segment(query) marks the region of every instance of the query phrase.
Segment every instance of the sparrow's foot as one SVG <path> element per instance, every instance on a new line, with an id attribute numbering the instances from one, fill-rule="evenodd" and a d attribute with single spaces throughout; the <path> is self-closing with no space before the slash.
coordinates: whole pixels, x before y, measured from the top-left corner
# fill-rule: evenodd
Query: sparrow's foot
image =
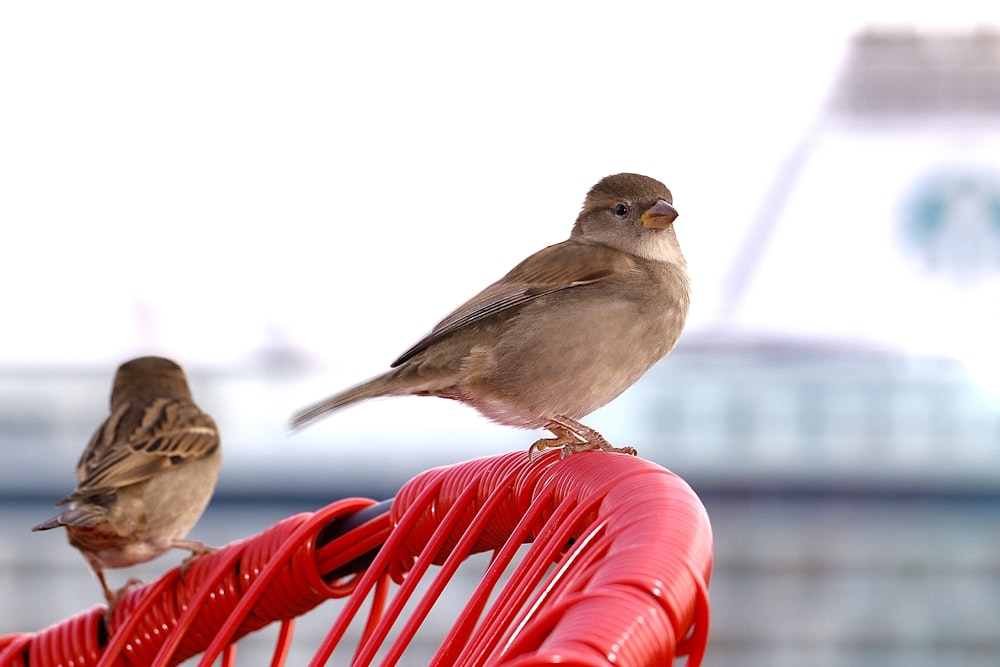
<path id="1" fill-rule="evenodd" d="M 585 443 L 581 443 L 580 439 L 570 433 L 556 433 L 551 427 L 549 430 L 556 434 L 556 438 L 541 438 L 531 445 L 528 452 L 529 462 L 534 460 L 534 456 L 536 452 L 541 453 L 547 449 L 562 448 L 563 452 L 560 457 L 561 459 L 567 456 L 567 448 L 575 447 Z"/>
<path id="2" fill-rule="evenodd" d="M 186 560 L 192 560 L 203 555 L 213 553 L 219 549 L 205 544 L 199 541 L 191 540 L 175 540 L 170 544 L 171 548 L 187 550 L 191 552 L 191 556 Z"/>
<path id="3" fill-rule="evenodd" d="M 184 559 L 181 563 L 179 572 L 182 582 L 186 572 L 192 564 L 203 556 L 217 551 L 217 547 L 212 547 L 199 541 L 187 540 L 175 540 L 172 545 L 173 548 L 184 549 L 191 551 L 191 555 Z"/>
<path id="4" fill-rule="evenodd" d="M 560 459 L 564 459 L 572 454 L 585 451 L 597 450 L 620 453 L 631 455 L 637 455 L 637 451 L 631 447 L 614 447 L 597 431 L 575 420 L 562 415 L 550 418 L 547 428 L 556 438 L 544 438 L 537 441 L 529 448 L 529 460 L 533 459 L 535 451 L 543 451 L 550 448 L 562 448 Z"/>
<path id="5" fill-rule="evenodd" d="M 110 613 L 115 607 L 120 599 L 130 590 L 135 587 L 143 585 L 143 581 L 137 578 L 132 577 L 127 580 L 125 584 L 113 592 L 106 588 L 105 591 L 105 596 L 108 603 L 108 612 Z"/>

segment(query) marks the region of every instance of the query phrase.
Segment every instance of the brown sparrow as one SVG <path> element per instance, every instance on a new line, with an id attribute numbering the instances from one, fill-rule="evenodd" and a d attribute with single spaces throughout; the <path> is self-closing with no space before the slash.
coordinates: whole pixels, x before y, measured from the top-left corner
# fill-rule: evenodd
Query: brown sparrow
<path id="1" fill-rule="evenodd" d="M 183 539 L 201 516 L 212 495 L 222 466 L 219 434 L 214 421 L 193 402 L 183 369 L 168 359 L 153 356 L 134 359 L 121 365 L 116 372 L 110 403 L 110 415 L 92 437 L 77 466 L 78 488 L 56 504 L 70 506 L 57 516 L 33 528 L 34 532 L 65 526 L 70 544 L 80 551 L 100 581 L 109 605 L 113 605 L 118 595 L 109 589 L 103 573 L 104 568 L 122 568 L 151 560 L 174 548 L 191 550 L 193 557 L 213 550 L 201 542 Z"/>
<path id="2" fill-rule="evenodd" d="M 555 437 L 535 442 L 528 452 L 562 446 L 564 454 L 593 449 L 636 453 L 633 448 L 614 449 L 599 433 L 576 421 L 619 395 L 673 348 L 682 331 L 689 305 L 689 283 L 684 260 L 672 224 L 677 216 L 670 192 L 662 183 L 641 175 L 626 173 L 605 177 L 590 190 L 568 240 L 534 253 L 440 322 L 430 333 L 399 357 L 387 372 L 303 410 L 291 419 L 293 429 L 352 403 L 379 396 L 428 395 L 456 400 L 473 407 L 493 421 L 518 427 L 548 429 Z"/>

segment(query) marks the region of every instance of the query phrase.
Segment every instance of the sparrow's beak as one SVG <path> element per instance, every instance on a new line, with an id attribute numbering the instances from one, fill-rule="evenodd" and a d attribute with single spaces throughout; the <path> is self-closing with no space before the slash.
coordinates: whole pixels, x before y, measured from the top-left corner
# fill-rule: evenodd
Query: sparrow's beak
<path id="1" fill-rule="evenodd" d="M 672 205 L 663 199 L 659 199 L 655 204 L 644 212 L 641 217 L 641 221 L 646 228 L 655 229 L 663 229 L 669 227 L 674 220 L 678 217 L 678 213 Z"/>

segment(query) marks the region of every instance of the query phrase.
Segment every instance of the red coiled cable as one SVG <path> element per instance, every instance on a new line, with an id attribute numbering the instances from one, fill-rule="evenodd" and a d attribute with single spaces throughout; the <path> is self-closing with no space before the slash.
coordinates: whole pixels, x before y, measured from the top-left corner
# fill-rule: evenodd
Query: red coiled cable
<path id="1" fill-rule="evenodd" d="M 561 460 L 551 451 L 530 462 L 524 451 L 427 471 L 403 486 L 388 511 L 362 498 L 337 502 L 317 512 L 291 516 L 252 538 L 235 542 L 143 586 L 127 591 L 109 615 L 101 605 L 38 633 L 0 636 L 0 666 L 173 665 L 201 652 L 205 666 L 222 654 L 224 665 L 235 661 L 232 642 L 273 622 L 283 622 L 272 664 L 282 665 L 292 638 L 292 620 L 332 596 L 348 598 L 311 664 L 323 665 L 338 645 L 351 621 L 368 606 L 367 619 L 352 664 L 397 664 L 468 554 L 493 550 L 493 560 L 433 659 L 434 665 L 663 665 L 686 653 L 691 667 L 701 662 L 707 640 L 708 618 L 707 582 L 712 571 L 712 536 L 705 509 L 683 480 L 656 464 L 622 454 L 582 453 Z M 373 515 L 343 534 L 326 534 L 363 510 Z M 417 584 L 429 577 L 429 585 L 417 597 Z"/>

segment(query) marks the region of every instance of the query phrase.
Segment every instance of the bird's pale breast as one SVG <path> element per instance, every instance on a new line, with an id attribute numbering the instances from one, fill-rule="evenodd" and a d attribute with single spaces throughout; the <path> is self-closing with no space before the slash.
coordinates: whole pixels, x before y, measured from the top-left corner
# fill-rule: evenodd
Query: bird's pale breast
<path id="1" fill-rule="evenodd" d="M 563 415 L 578 419 L 613 400 L 673 348 L 680 334 L 687 311 L 687 278 L 659 265 L 630 282 L 599 283 L 562 291 L 527 303 L 518 313 L 484 325 L 495 329 L 495 345 L 471 349 L 467 362 L 465 401 L 495 421 L 518 426 L 543 427 L 548 416 Z"/>

